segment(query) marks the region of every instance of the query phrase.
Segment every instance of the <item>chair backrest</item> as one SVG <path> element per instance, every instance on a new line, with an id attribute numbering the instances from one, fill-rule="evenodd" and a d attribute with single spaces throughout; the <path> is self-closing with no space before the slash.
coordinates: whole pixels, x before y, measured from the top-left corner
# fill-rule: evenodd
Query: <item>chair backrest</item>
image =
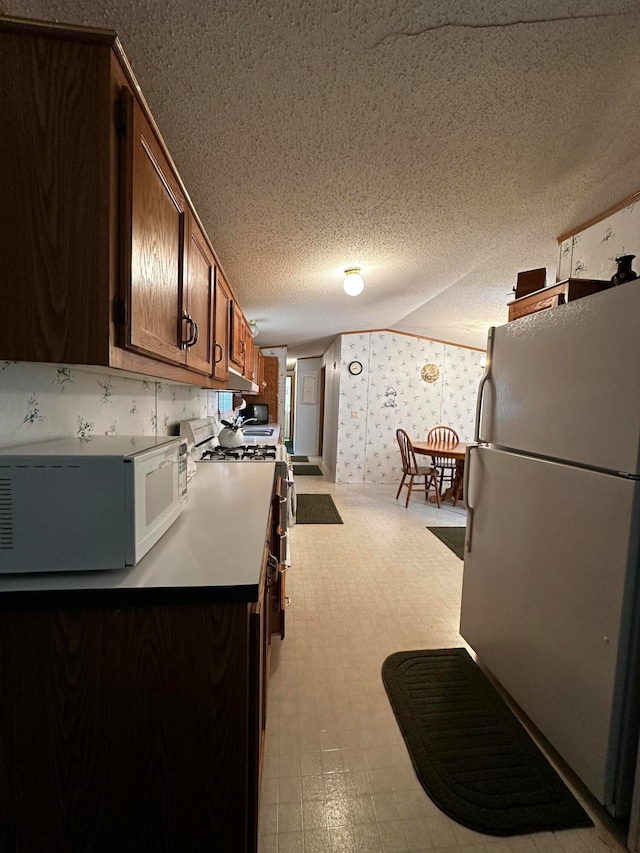
<path id="1" fill-rule="evenodd" d="M 429 430 L 427 437 L 427 441 L 439 442 L 445 444 L 454 445 L 459 443 L 459 436 L 453 428 L 444 425 L 440 425 Z"/>
<path id="2" fill-rule="evenodd" d="M 397 439 L 400 449 L 402 460 L 403 473 L 416 474 L 418 470 L 415 455 L 411 441 L 407 433 L 402 429 L 397 429 L 396 434 Z"/>

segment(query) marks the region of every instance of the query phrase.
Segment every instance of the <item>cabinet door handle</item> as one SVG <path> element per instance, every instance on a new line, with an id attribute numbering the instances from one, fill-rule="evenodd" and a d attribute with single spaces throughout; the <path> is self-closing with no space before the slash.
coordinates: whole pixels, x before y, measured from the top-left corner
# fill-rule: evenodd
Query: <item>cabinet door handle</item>
<path id="1" fill-rule="evenodd" d="M 193 345 L 197 344 L 199 337 L 199 327 L 197 323 L 197 322 L 192 320 L 192 321 L 194 328 L 193 340 L 191 344 L 189 345 Z"/>
<path id="2" fill-rule="evenodd" d="M 467 447 L 463 486 L 464 493 L 463 496 L 463 501 L 467 510 L 467 522 L 464 547 L 465 552 L 471 552 L 474 516 L 475 509 L 470 502 L 471 474 L 472 451 L 477 451 L 479 447 L 475 446 Z"/>
<path id="3" fill-rule="evenodd" d="M 216 342 L 214 346 L 215 346 L 216 352 L 218 349 L 220 354 L 218 359 L 217 357 L 215 360 L 216 365 L 222 361 L 224 352 L 223 348 L 220 344 Z"/>
<path id="4" fill-rule="evenodd" d="M 186 320 L 187 324 L 190 328 L 189 329 L 189 335 L 186 340 L 183 341 L 182 346 L 184 349 L 194 344 L 197 339 L 196 334 L 196 325 L 190 315 L 185 311 L 183 314 L 183 319 Z"/>

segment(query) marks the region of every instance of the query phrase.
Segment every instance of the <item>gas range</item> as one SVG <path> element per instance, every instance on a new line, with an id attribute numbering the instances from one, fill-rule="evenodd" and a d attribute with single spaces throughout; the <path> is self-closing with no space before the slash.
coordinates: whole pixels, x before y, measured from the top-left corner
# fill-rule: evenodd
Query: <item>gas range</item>
<path id="1" fill-rule="evenodd" d="M 275 445 L 243 445 L 236 447 L 223 447 L 218 445 L 210 449 L 205 450 L 201 453 L 199 461 L 223 462 L 234 461 L 252 461 L 256 462 L 263 461 L 276 461 L 278 449 Z"/>
<path id="2" fill-rule="evenodd" d="M 221 426 L 215 417 L 180 422 L 180 437 L 186 438 L 188 447 L 188 478 L 192 477 L 197 471 L 199 465 L 205 463 L 246 463 L 275 462 L 275 475 L 280 483 L 280 494 L 278 504 L 278 524 L 281 534 L 278 538 L 282 551 L 278 560 L 290 567 L 291 561 L 288 528 L 295 523 L 296 503 L 296 493 L 289 455 L 284 444 L 270 445 L 260 443 L 257 438 L 237 447 L 220 447 L 218 437 Z M 281 630 L 284 637 L 284 621 Z"/>
<path id="3" fill-rule="evenodd" d="M 218 436 L 221 426 L 215 417 L 180 422 L 180 438 L 186 438 L 188 447 L 188 479 L 195 475 L 200 464 L 207 463 L 248 463 L 275 462 L 275 478 L 280 484 L 277 521 L 280 533 L 278 540 L 280 544 L 281 552 L 278 556 L 279 561 L 287 566 L 291 566 L 290 543 L 287 529 L 295 523 L 296 503 L 296 495 L 290 459 L 284 444 L 270 445 L 260 443 L 257 438 L 237 447 L 223 447 L 219 445 Z M 281 624 L 282 637 L 284 635 L 284 620 Z"/>
<path id="4" fill-rule="evenodd" d="M 243 445 L 235 447 L 223 447 L 219 445 L 218 436 L 221 426 L 215 416 L 180 423 L 180 436 L 187 439 L 191 460 L 198 462 L 260 462 L 271 461 L 288 463 L 289 458 L 284 444 L 272 445 L 261 443 L 257 436 L 253 441 L 247 436 Z"/>

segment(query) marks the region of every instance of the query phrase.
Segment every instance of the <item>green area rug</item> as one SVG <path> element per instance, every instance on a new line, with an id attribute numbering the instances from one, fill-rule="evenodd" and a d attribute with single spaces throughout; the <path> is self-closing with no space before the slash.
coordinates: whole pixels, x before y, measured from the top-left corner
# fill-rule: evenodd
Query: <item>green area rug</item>
<path id="1" fill-rule="evenodd" d="M 417 775 L 425 791 L 439 808 L 458 823 L 483 834 L 505 836 L 591 826 L 591 820 L 502 698 L 464 648 L 398 652 L 386 658 L 382 668 L 382 678 Z"/>
<path id="2" fill-rule="evenodd" d="M 304 455 L 295 455 L 291 456 L 291 461 L 294 462 L 309 462 L 309 460 L 308 456 Z"/>
<path id="3" fill-rule="evenodd" d="M 297 494 L 296 524 L 344 524 L 330 494 Z"/>
<path id="4" fill-rule="evenodd" d="M 445 544 L 452 551 L 461 559 L 464 559 L 464 544 L 466 531 L 466 527 L 432 527 L 428 526 L 427 529 L 431 532 Z"/>
<path id="5" fill-rule="evenodd" d="M 323 473 L 320 467 L 316 465 L 307 464 L 293 464 L 293 470 L 294 476 L 323 476 Z"/>

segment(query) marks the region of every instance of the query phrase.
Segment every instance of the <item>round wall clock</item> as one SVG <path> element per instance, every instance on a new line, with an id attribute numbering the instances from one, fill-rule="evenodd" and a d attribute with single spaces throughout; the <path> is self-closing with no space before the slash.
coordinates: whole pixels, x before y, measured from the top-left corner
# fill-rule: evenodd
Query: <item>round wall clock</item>
<path id="1" fill-rule="evenodd" d="M 437 365 L 430 363 L 425 364 L 421 370 L 421 376 L 422 380 L 428 383 L 432 383 L 436 381 L 439 377 L 440 371 Z"/>
<path id="2" fill-rule="evenodd" d="M 349 372 L 353 375 L 358 375 L 362 372 L 363 368 L 361 362 L 357 361 L 352 361 L 348 366 Z"/>

